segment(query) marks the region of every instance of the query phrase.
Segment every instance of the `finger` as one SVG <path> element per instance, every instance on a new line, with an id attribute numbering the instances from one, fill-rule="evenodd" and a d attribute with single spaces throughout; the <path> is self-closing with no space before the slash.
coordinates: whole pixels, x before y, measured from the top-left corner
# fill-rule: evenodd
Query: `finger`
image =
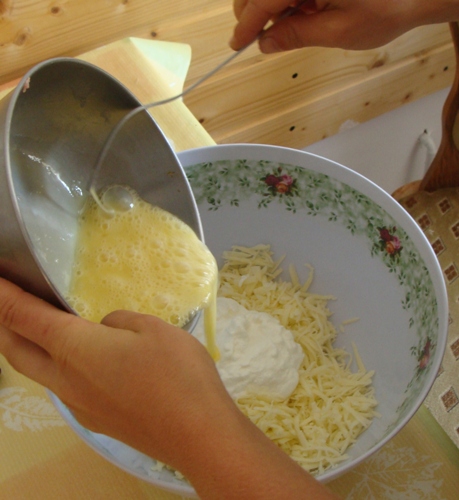
<path id="1" fill-rule="evenodd" d="M 111 313 L 101 320 L 104 326 L 116 329 L 118 332 L 127 330 L 150 335 L 154 335 L 155 343 L 150 345 L 158 346 L 161 345 L 162 349 L 175 351 L 177 342 L 183 347 L 184 343 L 191 349 L 192 345 L 196 348 L 206 351 L 203 345 L 192 335 L 188 332 L 176 326 L 170 324 L 155 316 L 127 311 L 119 310 Z"/>
<path id="2" fill-rule="evenodd" d="M 269 21 L 274 17 L 282 12 L 290 6 L 292 0 L 272 0 L 268 2 L 260 2 L 260 0 L 247 0 L 247 1 L 237 5 L 237 13 L 238 23 L 234 30 L 233 36 L 230 42 L 230 46 L 235 50 L 239 50 L 255 40 Z"/>
<path id="3" fill-rule="evenodd" d="M 113 328 L 128 330 L 131 330 L 135 332 L 148 331 L 150 330 L 155 331 L 166 328 L 174 328 L 173 326 L 154 316 L 134 312 L 123 310 L 117 310 L 109 314 L 102 319 L 101 324 Z"/>
<path id="4" fill-rule="evenodd" d="M 351 44 L 349 33 L 349 26 L 342 12 L 334 10 L 325 10 L 309 14 L 300 11 L 295 15 L 287 19 L 281 20 L 265 31 L 261 37 L 259 42 L 260 50 L 264 53 L 271 53 L 291 50 L 313 46 L 332 47 L 343 46 L 346 42 L 346 36 Z"/>
<path id="5" fill-rule="evenodd" d="M 86 321 L 78 317 L 60 310 L 48 303 L 24 291 L 12 283 L 0 278 L 0 326 L 15 333 L 36 344 L 52 355 L 57 350 L 61 347 L 62 343 L 67 341 L 68 336 L 82 330 L 81 325 Z"/>
<path id="6" fill-rule="evenodd" d="M 145 333 L 155 336 L 155 341 L 160 343 L 167 338 L 168 348 L 174 348 L 174 342 L 182 342 L 185 337 L 188 344 L 190 341 L 201 346 L 200 342 L 186 331 L 176 326 L 172 325 L 157 317 L 151 315 L 122 310 L 118 310 L 111 313 L 102 319 L 101 324 L 116 330 L 117 332 L 129 330 L 138 333 Z"/>
<path id="7" fill-rule="evenodd" d="M 15 370 L 45 386 L 49 385 L 50 380 L 54 378 L 55 372 L 55 366 L 51 358 L 47 352 L 37 345 L 21 336 L 0 326 L 0 351 L 6 358 L 10 364 Z"/>
<path id="8" fill-rule="evenodd" d="M 233 5 L 233 11 L 237 20 L 239 20 L 242 12 L 247 4 L 249 0 L 234 0 Z"/>
<path id="9" fill-rule="evenodd" d="M 239 19 L 239 23 L 235 27 L 232 39 L 230 41 L 230 45 L 233 50 L 238 50 L 248 45 L 257 38 L 259 34 L 271 18 L 271 13 L 264 11 L 260 11 L 257 6 L 250 3 L 246 7 L 242 12 Z"/>

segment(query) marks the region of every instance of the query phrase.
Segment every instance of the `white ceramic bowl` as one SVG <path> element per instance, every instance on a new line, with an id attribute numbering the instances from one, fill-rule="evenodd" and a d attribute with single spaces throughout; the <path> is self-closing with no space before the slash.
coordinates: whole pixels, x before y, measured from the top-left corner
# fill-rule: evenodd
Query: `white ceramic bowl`
<path id="1" fill-rule="evenodd" d="M 430 245 L 414 221 L 388 194 L 360 175 L 332 161 L 300 151 L 270 146 L 246 145 L 226 145 L 181 152 L 179 159 L 186 170 L 200 210 L 206 243 L 220 262 L 223 251 L 236 244 L 248 246 L 269 243 L 277 256 L 283 255 L 300 270 L 306 262 L 315 268 L 315 279 L 311 289 L 319 293 L 334 295 L 337 300 L 329 304 L 333 313 L 332 322 L 337 326 L 350 317 L 356 316 L 360 320 L 338 334 L 337 344 L 352 352 L 351 343 L 355 342 L 366 368 L 375 370 L 374 384 L 380 415 L 348 451 L 349 459 L 318 477 L 322 481 L 328 481 L 351 469 L 379 449 L 405 425 L 425 399 L 439 369 L 445 346 L 447 331 L 447 298 L 441 271 Z M 81 427 L 63 405 L 53 396 L 56 405 L 73 429 L 91 446 L 109 460 L 133 474 L 170 491 L 186 496 L 194 496 L 194 490 L 167 470 L 156 472 L 151 469 L 155 462 L 120 443 L 104 436 L 94 434 Z M 398 249 L 388 246 L 381 232 L 382 227 L 399 239 Z M 290 177 L 282 185 L 282 174 Z"/>

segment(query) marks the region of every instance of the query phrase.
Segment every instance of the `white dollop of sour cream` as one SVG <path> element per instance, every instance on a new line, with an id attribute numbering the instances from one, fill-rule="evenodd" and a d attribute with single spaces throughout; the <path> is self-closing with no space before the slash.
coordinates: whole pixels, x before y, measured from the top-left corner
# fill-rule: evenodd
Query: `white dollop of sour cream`
<path id="1" fill-rule="evenodd" d="M 304 354 L 300 345 L 295 341 L 291 332 L 282 326 L 278 320 L 269 314 L 248 310 L 232 299 L 219 297 L 217 301 L 216 341 L 220 352 L 220 358 L 216 365 L 226 389 L 235 400 L 244 397 L 257 397 L 275 401 L 287 399 L 298 384 L 299 378 L 298 370 L 304 358 Z M 205 345 L 204 325 L 201 317 L 192 334 Z"/>

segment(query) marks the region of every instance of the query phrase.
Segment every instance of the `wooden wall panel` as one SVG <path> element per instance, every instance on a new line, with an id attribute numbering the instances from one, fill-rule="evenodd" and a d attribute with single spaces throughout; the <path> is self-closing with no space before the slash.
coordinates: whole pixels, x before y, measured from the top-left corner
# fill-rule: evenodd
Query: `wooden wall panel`
<path id="1" fill-rule="evenodd" d="M 362 122 L 410 101 L 446 87 L 451 84 L 454 65 L 454 54 L 447 25 L 435 25 L 414 30 L 380 49 L 357 52 L 333 49 L 311 48 L 279 55 L 263 56 L 252 46 L 220 73 L 185 98 L 185 103 L 218 143 L 238 142 L 261 142 L 302 148 L 318 139 L 337 133 L 346 120 Z M 231 0 L 95 0 L 0 0 L 0 85 L 20 76 L 35 63 L 51 57 L 79 55 L 92 49 L 129 36 L 180 42 L 191 45 L 193 56 L 187 80 L 188 86 L 231 54 L 228 44 L 234 22 Z"/>
<path id="2" fill-rule="evenodd" d="M 304 97 L 301 101 L 302 94 L 293 93 L 289 96 L 285 96 L 267 111 L 263 113 L 251 106 L 226 114 L 221 123 L 207 125 L 207 129 L 218 143 L 254 142 L 270 144 L 278 144 L 290 147 L 301 147 L 337 133 L 346 122 L 362 123 L 383 113 L 426 95 L 429 90 L 446 87 L 450 84 L 452 71 L 443 69 L 451 62 L 450 49 L 440 49 L 431 62 L 420 63 L 414 56 L 408 63 L 370 73 L 365 77 L 346 85 L 338 86 L 318 94 Z M 416 81 L 413 81 L 413 74 L 416 74 Z M 240 116 L 244 116 L 244 121 L 240 121 Z"/>
<path id="3" fill-rule="evenodd" d="M 178 26 L 184 26 L 182 37 L 186 44 L 187 32 L 185 26 L 192 24 L 196 18 L 206 17 L 208 13 L 225 6 L 229 18 L 231 10 L 228 0 L 173 0 L 99 0 L 0 0 L 0 63 L 2 82 L 16 77 L 38 61 L 60 55 L 78 55 L 91 49 L 128 36 L 151 37 L 163 32 L 162 25 L 172 22 Z"/>
<path id="4" fill-rule="evenodd" d="M 420 29 L 408 34 L 382 49 L 354 52 L 335 49 L 312 48 L 274 56 L 262 56 L 255 53 L 246 61 L 236 62 L 186 97 L 185 102 L 218 143 L 239 142 L 257 142 L 286 145 L 296 147 L 314 142 L 338 132 L 343 123 L 349 120 L 363 122 L 406 103 L 448 86 L 451 82 L 454 71 L 454 51 L 448 30 L 443 26 L 434 26 Z M 416 51 L 421 45 L 412 43 L 418 37 L 427 48 Z"/>

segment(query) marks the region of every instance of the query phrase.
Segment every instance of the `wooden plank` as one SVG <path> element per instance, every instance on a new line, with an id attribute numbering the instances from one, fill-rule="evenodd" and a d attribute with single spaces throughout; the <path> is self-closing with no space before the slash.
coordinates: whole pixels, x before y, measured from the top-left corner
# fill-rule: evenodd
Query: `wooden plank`
<path id="1" fill-rule="evenodd" d="M 303 60 L 311 58 L 311 62 L 307 67 L 308 71 L 322 72 L 327 71 L 333 71 L 336 65 L 340 68 L 347 65 L 355 66 L 355 61 L 362 65 L 360 71 L 366 71 L 378 66 L 395 62 L 415 54 L 422 53 L 450 41 L 450 34 L 447 24 L 441 24 L 423 27 L 413 30 L 383 47 L 364 51 L 344 51 L 333 49 L 313 47 L 291 52 L 266 56 L 259 53 L 257 46 L 251 47 L 242 54 L 228 67 L 216 76 L 216 81 L 224 80 L 233 70 L 238 71 L 242 69 L 258 70 L 260 66 L 272 63 L 272 71 L 276 70 L 278 65 L 301 64 Z M 205 18 L 196 19 L 192 24 L 186 26 L 164 25 L 157 38 L 184 43 L 191 45 L 193 56 L 187 82 L 192 83 L 210 70 L 232 53 L 228 46 L 228 40 L 234 23 L 232 13 L 222 11 Z M 186 33 L 185 41 L 182 33 Z M 241 73 L 240 78 L 246 78 Z"/>
<path id="2" fill-rule="evenodd" d="M 208 12 L 220 8 L 224 4 L 230 10 L 229 0 L 177 0 L 173 2 L 166 0 L 73 0 L 54 1 L 33 0 L 3 0 L 0 4 L 0 52 L 1 84 L 21 75 L 34 64 L 45 59 L 58 56 L 73 56 L 81 54 L 92 49 L 129 36 L 151 37 L 161 30 L 161 23 L 174 20 L 180 25 L 184 20 L 188 23 L 197 16 L 206 16 Z M 186 38 L 186 30 L 181 41 Z"/>
<path id="3" fill-rule="evenodd" d="M 305 95 L 301 101 L 297 95 L 283 96 L 276 104 L 276 109 L 271 109 L 262 115 L 259 110 L 249 107 L 232 111 L 221 120 L 218 127 L 206 127 L 217 143 L 263 143 L 302 148 L 312 143 L 339 132 L 341 126 L 347 121 L 362 123 L 383 113 L 450 85 L 454 75 L 454 57 L 452 43 L 430 51 L 427 58 L 421 60 L 416 56 L 395 65 L 386 66 L 368 73 L 365 78 L 332 89 L 309 99 Z"/>
<path id="4" fill-rule="evenodd" d="M 334 88 L 347 85 L 351 82 L 366 77 L 368 72 L 377 71 L 382 67 L 387 67 L 414 56 L 421 62 L 433 56 L 432 47 L 450 46 L 451 40 L 448 30 L 443 26 L 436 29 L 430 41 L 422 43 L 413 43 L 412 38 L 407 36 L 380 49 L 364 51 L 345 51 L 337 49 L 310 48 L 273 56 L 253 55 L 247 60 L 237 63 L 233 63 L 186 97 L 186 102 L 193 110 L 197 117 L 207 124 L 217 117 L 222 117 L 235 108 L 240 109 L 245 106 L 265 108 L 276 104 L 283 95 L 294 93 L 295 99 L 302 95 L 306 95 L 310 98 Z M 421 35 L 418 31 L 413 33 L 413 38 Z"/>

